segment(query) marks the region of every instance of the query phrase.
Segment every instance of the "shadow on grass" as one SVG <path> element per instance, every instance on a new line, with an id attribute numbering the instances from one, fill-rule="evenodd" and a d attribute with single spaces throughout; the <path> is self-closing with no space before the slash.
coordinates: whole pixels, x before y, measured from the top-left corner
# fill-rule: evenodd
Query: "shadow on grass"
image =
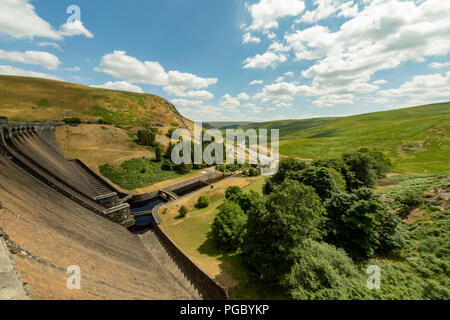
<path id="1" fill-rule="evenodd" d="M 216 247 L 211 232 L 209 232 L 205 241 L 198 249 L 199 253 L 207 255 L 219 261 L 220 274 L 215 277 L 216 282 L 229 289 L 231 299 L 238 300 L 285 300 L 289 298 L 282 287 L 275 285 L 271 285 L 254 278 L 248 271 L 240 250 L 233 252 L 227 252 L 224 250 Z"/>

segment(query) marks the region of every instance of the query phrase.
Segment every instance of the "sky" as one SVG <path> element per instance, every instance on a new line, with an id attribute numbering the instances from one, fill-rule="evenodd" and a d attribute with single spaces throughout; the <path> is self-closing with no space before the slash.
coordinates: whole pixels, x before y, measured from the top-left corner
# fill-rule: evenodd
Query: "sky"
<path id="1" fill-rule="evenodd" d="M 83 84 L 88 86 L 156 94 L 170 100 L 184 116 L 192 120 L 215 121 L 264 121 L 332 116 L 344 116 L 440 102 L 450 102 L 450 0 L 167 0 L 161 1 L 119 0 L 0 0 L 0 74 L 41 77 Z"/>

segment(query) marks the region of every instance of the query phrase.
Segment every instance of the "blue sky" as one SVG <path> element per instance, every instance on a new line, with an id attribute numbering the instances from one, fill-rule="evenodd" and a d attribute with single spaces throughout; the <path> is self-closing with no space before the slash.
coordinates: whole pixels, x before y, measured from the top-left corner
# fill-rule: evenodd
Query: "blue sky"
<path id="1" fill-rule="evenodd" d="M 433 0 L 207 0 L 123 1 L 2 0 L 0 4 L 0 74 L 37 76 L 96 86 L 157 94 L 173 102 L 184 116 L 194 120 L 225 121 L 229 120 L 258 121 L 325 116 L 342 116 L 450 100 L 450 1 Z M 66 13 L 70 5 L 79 6 L 81 15 L 77 19 L 77 10 Z"/>

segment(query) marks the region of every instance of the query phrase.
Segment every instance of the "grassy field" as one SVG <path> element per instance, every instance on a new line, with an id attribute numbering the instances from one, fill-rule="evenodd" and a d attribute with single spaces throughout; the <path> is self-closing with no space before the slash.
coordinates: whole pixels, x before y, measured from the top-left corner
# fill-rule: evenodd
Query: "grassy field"
<path id="1" fill-rule="evenodd" d="M 60 121 L 66 117 L 78 117 L 85 121 L 102 119 L 113 124 L 124 126 L 153 126 L 170 128 L 175 124 L 191 126 L 191 122 L 183 118 L 171 103 L 159 96 L 88 87 L 76 84 L 44 79 L 12 76 L 0 76 L 0 114 L 9 117 L 11 121 L 46 121 L 51 120 Z"/>
<path id="2" fill-rule="evenodd" d="M 169 180 L 180 176 L 181 175 L 173 171 L 166 171 L 161 169 L 162 162 L 156 162 L 140 158 L 134 158 L 126 161 L 119 165 L 114 165 L 106 164 L 100 167 L 101 174 L 108 178 L 115 184 L 126 190 L 133 190 L 139 188 L 143 188 L 149 185 L 160 182 L 160 181 Z"/>
<path id="3" fill-rule="evenodd" d="M 450 113 L 450 103 L 439 104 L 387 111 L 341 118 L 324 118 L 301 120 L 291 120 L 249 124 L 243 128 L 255 128 L 280 129 L 280 153 L 284 155 L 302 158 L 327 158 L 338 157 L 342 153 L 355 151 L 361 147 L 375 148 L 389 156 L 393 162 L 395 172 L 404 173 L 436 173 L 450 170 L 450 147 L 449 143 Z"/>

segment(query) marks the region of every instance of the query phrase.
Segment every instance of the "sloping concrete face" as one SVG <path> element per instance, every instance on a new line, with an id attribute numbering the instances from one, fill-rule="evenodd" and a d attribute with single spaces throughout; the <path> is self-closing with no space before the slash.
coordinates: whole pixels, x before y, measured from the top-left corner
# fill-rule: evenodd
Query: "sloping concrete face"
<path id="1" fill-rule="evenodd" d="M 20 277 L 10 256 L 6 243 L 1 234 L 0 235 L 0 300 L 30 300 L 23 286 L 23 282 Z"/>
<path id="2" fill-rule="evenodd" d="M 0 209 L 0 227 L 19 248 L 15 254 L 11 255 L 32 299 L 193 299 L 198 298 L 184 284 L 174 277 L 168 268 L 157 259 L 158 254 L 145 246 L 141 239 L 121 226 L 98 215 L 65 197 L 20 168 L 8 158 L 0 156 L 0 201 L 4 209 Z M 81 285 L 80 290 L 67 287 L 67 280 L 72 275 L 66 272 L 69 266 L 79 266 Z"/>

